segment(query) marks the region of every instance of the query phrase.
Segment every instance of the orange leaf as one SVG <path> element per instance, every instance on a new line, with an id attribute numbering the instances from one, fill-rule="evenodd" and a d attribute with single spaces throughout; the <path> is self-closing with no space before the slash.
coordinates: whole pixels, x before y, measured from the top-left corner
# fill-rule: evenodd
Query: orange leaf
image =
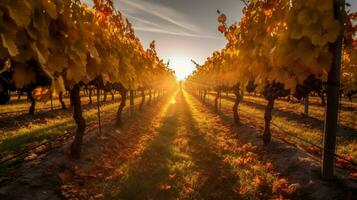
<path id="1" fill-rule="evenodd" d="M 268 170 L 272 170 L 273 168 L 273 164 L 271 162 L 267 162 L 265 165 L 265 168 Z"/>
<path id="2" fill-rule="evenodd" d="M 160 189 L 163 190 L 167 190 L 171 189 L 171 186 L 167 184 L 162 184 L 161 186 L 160 184 Z"/>
<path id="3" fill-rule="evenodd" d="M 29 161 L 35 160 L 38 156 L 37 154 L 33 153 L 28 156 L 24 158 L 24 160 Z"/>
<path id="4" fill-rule="evenodd" d="M 184 192 L 184 193 L 189 194 L 193 192 L 194 190 L 190 187 L 185 187 Z"/>
<path id="5" fill-rule="evenodd" d="M 100 194 L 95 195 L 94 198 L 97 199 L 103 199 L 104 197 L 104 195 L 100 193 Z"/>
<path id="6" fill-rule="evenodd" d="M 352 173 L 352 175 L 351 173 L 352 177 L 357 178 L 357 173 Z"/>
<path id="7" fill-rule="evenodd" d="M 42 153 L 46 151 L 46 146 L 44 145 L 42 145 L 38 147 L 35 149 L 36 154 L 37 153 Z"/>
<path id="8" fill-rule="evenodd" d="M 258 176 L 256 176 L 253 181 L 253 183 L 256 188 L 260 188 L 263 184 L 263 180 L 262 177 Z"/>
<path id="9" fill-rule="evenodd" d="M 176 178 L 176 174 L 170 174 L 169 177 L 169 179 L 175 179 Z"/>
<path id="10" fill-rule="evenodd" d="M 70 178 L 70 173 L 67 169 L 66 171 L 60 172 L 58 175 L 62 183 L 63 184 L 67 183 Z"/>

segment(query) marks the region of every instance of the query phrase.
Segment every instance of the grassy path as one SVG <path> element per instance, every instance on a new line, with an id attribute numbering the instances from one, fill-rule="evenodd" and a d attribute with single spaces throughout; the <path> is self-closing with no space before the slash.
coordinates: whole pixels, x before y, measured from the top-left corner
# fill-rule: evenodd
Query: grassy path
<path id="1" fill-rule="evenodd" d="M 278 181 L 277 175 L 265 164 L 258 160 L 258 156 L 254 152 L 254 146 L 247 144 L 239 145 L 230 127 L 224 126 L 220 121 L 219 117 L 215 116 L 201 106 L 198 101 L 187 93 L 179 91 L 161 111 L 163 113 L 154 126 L 147 142 L 141 144 L 134 157 L 123 164 L 116 167 L 115 171 L 121 171 L 120 175 L 115 178 L 105 182 L 103 191 L 105 199 L 235 199 L 239 198 L 248 199 L 255 199 L 272 197 L 278 195 L 279 191 L 272 191 L 272 185 Z"/>

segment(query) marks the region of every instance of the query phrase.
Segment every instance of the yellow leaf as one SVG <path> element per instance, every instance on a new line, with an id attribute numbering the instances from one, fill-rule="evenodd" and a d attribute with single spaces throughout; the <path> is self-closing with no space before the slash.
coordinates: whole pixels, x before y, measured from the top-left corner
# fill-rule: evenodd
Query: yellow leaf
<path id="1" fill-rule="evenodd" d="M 36 32 L 40 34 L 39 35 L 40 38 L 37 39 L 39 39 L 41 38 L 41 42 L 43 42 L 45 39 L 46 43 L 48 41 L 49 33 L 49 27 L 51 22 L 49 17 L 42 13 L 34 16 L 32 20 L 33 27 L 38 31 Z M 29 28 L 28 30 L 30 30 Z"/>
<path id="2" fill-rule="evenodd" d="M 30 24 L 31 18 L 32 7 L 30 3 L 26 0 L 9 0 L 11 1 L 6 1 L 5 4 L 9 12 L 10 16 L 15 22 L 18 26 L 22 27 L 26 27 Z"/>
<path id="3" fill-rule="evenodd" d="M 36 76 L 35 72 L 33 71 L 31 67 L 25 64 L 15 63 L 14 65 L 13 80 L 15 85 L 17 89 L 21 89 L 27 85 L 28 85 L 35 82 Z"/>
<path id="4" fill-rule="evenodd" d="M 86 67 L 82 65 L 77 65 L 70 61 L 66 72 L 66 76 L 67 80 L 74 81 L 76 83 L 77 83 L 83 80 L 86 75 Z"/>
<path id="5" fill-rule="evenodd" d="M 6 34 L 5 36 L 5 33 L 1 33 L 2 42 L 4 47 L 7 48 L 10 55 L 11 56 L 15 56 L 20 53 L 19 52 L 19 51 L 13 37 L 11 37 L 8 35 Z"/>
<path id="6" fill-rule="evenodd" d="M 63 53 L 59 53 L 53 52 L 49 57 L 46 65 L 45 68 L 47 68 L 50 73 L 54 73 L 59 72 L 59 73 L 63 72 L 64 69 L 68 67 L 68 59 Z"/>
<path id="7" fill-rule="evenodd" d="M 57 11 L 56 4 L 51 1 L 53 0 L 42 0 L 42 4 L 45 10 L 49 15 L 51 18 L 56 19 L 57 17 Z"/>
<path id="8" fill-rule="evenodd" d="M 39 63 L 43 66 L 47 63 L 47 61 L 48 57 L 46 52 L 44 51 L 46 50 L 42 50 L 38 48 L 40 47 L 34 42 L 31 44 L 31 48 L 36 52 Z"/>
<path id="9" fill-rule="evenodd" d="M 50 87 L 38 87 L 34 89 L 32 93 L 33 96 L 36 101 L 40 101 L 47 102 L 50 98 L 51 92 L 49 88 Z"/>
<path id="10" fill-rule="evenodd" d="M 61 75 L 60 77 L 54 78 L 52 81 L 51 89 L 52 93 L 56 96 L 60 93 L 62 92 L 66 92 L 65 91 L 64 81 Z"/>

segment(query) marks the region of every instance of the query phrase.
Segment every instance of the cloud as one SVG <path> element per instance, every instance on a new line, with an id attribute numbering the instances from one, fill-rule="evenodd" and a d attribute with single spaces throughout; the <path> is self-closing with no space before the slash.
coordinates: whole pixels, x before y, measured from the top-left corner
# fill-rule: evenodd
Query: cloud
<path id="1" fill-rule="evenodd" d="M 140 0 L 136 1 L 130 0 L 119 0 L 120 3 L 125 4 L 142 12 L 144 12 L 151 15 L 159 18 L 160 19 L 170 23 L 176 26 L 191 32 L 197 32 L 201 31 L 199 27 L 189 22 L 185 15 L 179 12 L 178 11 L 165 6 L 153 3 L 145 2 Z"/>
<path id="2" fill-rule="evenodd" d="M 129 20 L 131 19 L 135 21 L 140 22 L 140 23 L 149 25 L 154 26 L 159 28 L 162 27 L 158 24 L 148 20 L 139 18 L 128 14 L 125 14 L 125 18 L 126 16 Z"/>
<path id="3" fill-rule="evenodd" d="M 179 36 L 186 37 L 202 38 L 209 39 L 215 39 L 220 40 L 221 38 L 214 36 L 206 35 L 196 34 L 184 32 L 178 32 L 166 30 L 158 28 L 146 27 L 134 27 L 134 30 L 137 31 L 151 32 L 156 33 L 166 34 Z"/>
<path id="4" fill-rule="evenodd" d="M 220 38 L 216 36 L 207 35 L 196 25 L 191 23 L 184 14 L 178 11 L 168 7 L 158 4 L 150 2 L 145 2 L 141 0 L 117 0 L 116 3 L 118 3 L 115 8 L 119 8 L 124 14 L 132 23 L 135 31 L 149 32 L 156 33 L 173 35 L 185 37 L 202 38 L 211 39 L 215 39 L 219 40 Z M 81 0 L 91 7 L 92 3 L 91 0 Z M 173 26 L 166 25 L 167 23 L 173 25 Z M 157 18 L 155 21 L 155 17 Z"/>
<path id="5" fill-rule="evenodd" d="M 187 37 L 201 38 L 212 39 L 221 39 L 216 36 L 207 35 L 196 25 L 191 23 L 185 14 L 171 8 L 158 4 L 150 2 L 139 0 L 118 0 L 119 6 L 124 13 L 124 15 L 134 22 L 133 25 L 135 31 L 151 32 L 156 33 L 166 34 Z"/>

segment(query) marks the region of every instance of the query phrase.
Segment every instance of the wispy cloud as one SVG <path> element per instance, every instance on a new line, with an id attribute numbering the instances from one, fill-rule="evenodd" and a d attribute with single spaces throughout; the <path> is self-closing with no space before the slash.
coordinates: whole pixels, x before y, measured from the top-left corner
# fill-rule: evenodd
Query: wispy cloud
<path id="1" fill-rule="evenodd" d="M 125 9 L 124 14 L 126 16 L 133 21 L 134 30 L 139 31 L 158 33 L 165 34 L 181 36 L 186 37 L 203 38 L 210 39 L 220 39 L 216 36 L 207 35 L 205 31 L 201 30 L 201 28 L 195 24 L 193 24 L 189 18 L 182 13 L 169 7 L 151 2 L 139 0 L 118 0 L 120 7 Z"/>
<path id="2" fill-rule="evenodd" d="M 173 35 L 185 37 L 203 38 L 208 39 L 215 39 L 220 40 L 221 38 L 214 36 L 207 35 L 195 34 L 184 32 L 176 32 L 168 30 L 160 29 L 160 28 L 142 27 L 135 27 L 135 30 L 138 31 L 150 32 L 157 33 Z"/>
<path id="3" fill-rule="evenodd" d="M 136 1 L 130 0 L 119 0 L 120 3 L 128 5 L 140 11 L 159 18 L 160 19 L 170 23 L 187 31 L 194 32 L 199 32 L 200 28 L 197 26 L 189 22 L 189 18 L 188 20 L 185 15 L 171 8 L 161 5 L 150 2 L 145 2 L 140 0 Z"/>
<path id="4" fill-rule="evenodd" d="M 130 20 L 135 20 L 133 21 L 139 22 L 143 24 L 154 26 L 158 28 L 162 27 L 158 24 L 148 20 L 136 17 L 129 14 L 125 14 L 125 18 L 126 17 Z"/>

